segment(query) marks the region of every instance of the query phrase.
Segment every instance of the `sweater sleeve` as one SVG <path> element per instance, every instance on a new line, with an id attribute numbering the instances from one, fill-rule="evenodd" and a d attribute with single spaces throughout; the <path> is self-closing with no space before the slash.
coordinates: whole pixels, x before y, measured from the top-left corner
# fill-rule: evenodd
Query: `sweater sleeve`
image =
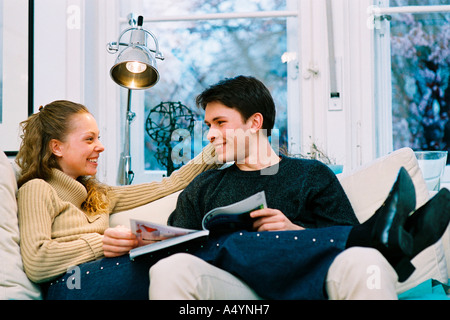
<path id="1" fill-rule="evenodd" d="M 200 230 L 202 229 L 202 221 L 204 214 L 202 211 L 203 207 L 201 204 L 202 202 L 199 196 L 199 190 L 196 183 L 197 179 L 184 190 L 179 196 L 177 202 L 176 208 L 171 214 L 168 219 L 168 225 L 189 229 Z"/>
<path id="2" fill-rule="evenodd" d="M 151 202 L 186 188 L 189 183 L 199 174 L 209 169 L 218 168 L 215 159 L 214 147 L 210 144 L 203 149 L 200 154 L 179 169 L 173 172 L 170 177 L 165 178 L 161 181 L 129 186 L 112 187 L 111 191 L 112 193 L 112 212 L 118 212 L 135 208 Z"/>
<path id="3" fill-rule="evenodd" d="M 60 201 L 56 201 L 56 194 L 53 188 L 42 180 L 36 179 L 28 182 L 21 187 L 18 192 L 18 213 L 21 238 L 20 242 L 21 252 L 24 264 L 24 268 L 27 275 L 31 280 L 37 283 L 48 281 L 67 272 L 68 268 L 90 261 L 103 256 L 102 243 L 102 236 L 98 233 L 87 233 L 73 239 L 56 240 L 52 239 L 52 225 L 55 218 L 64 208 L 57 208 Z"/>
<path id="4" fill-rule="evenodd" d="M 313 216 L 315 227 L 327 227 L 337 225 L 355 225 L 359 224 L 353 209 L 341 185 L 335 175 L 326 165 L 316 162 L 316 164 L 310 172 L 311 190 L 308 207 L 313 211 Z"/>

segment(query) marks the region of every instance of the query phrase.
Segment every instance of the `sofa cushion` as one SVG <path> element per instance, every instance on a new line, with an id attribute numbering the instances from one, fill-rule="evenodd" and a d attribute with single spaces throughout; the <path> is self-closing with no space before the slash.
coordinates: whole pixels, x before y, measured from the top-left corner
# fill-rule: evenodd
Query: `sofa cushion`
<path id="1" fill-rule="evenodd" d="M 173 211 L 175 209 L 178 197 L 181 191 L 177 192 L 157 200 L 145 205 L 133 209 L 112 214 L 110 217 L 110 226 L 113 227 L 120 225 L 130 228 L 130 218 L 153 222 L 165 225 L 167 224 L 167 220 L 169 216 Z"/>
<path id="2" fill-rule="evenodd" d="M 0 253 L 0 300 L 6 300 L 41 299 L 41 293 L 39 287 L 31 282 L 27 277 L 23 270 L 23 265 L 20 253 L 19 240 L 19 233 L 17 213 L 17 204 L 16 199 L 17 185 L 14 172 L 10 162 L 4 153 L 0 151 Z"/>
<path id="3" fill-rule="evenodd" d="M 429 194 L 416 158 L 412 149 L 408 148 L 402 148 L 352 171 L 346 172 L 342 175 L 338 176 L 340 181 L 350 200 L 359 220 L 362 223 L 372 216 L 376 209 L 378 209 L 385 200 L 391 189 L 397 177 L 399 171 L 402 166 L 407 170 L 414 184 L 416 191 L 416 208 L 422 205 L 429 200 Z"/>
<path id="4" fill-rule="evenodd" d="M 346 172 L 338 177 L 345 191 L 360 222 L 363 222 L 370 218 L 375 211 L 382 205 L 389 193 L 397 177 L 399 171 L 402 166 L 406 169 L 411 177 L 415 187 L 416 193 L 416 207 L 420 207 L 429 200 L 430 197 L 416 158 L 412 149 L 408 148 L 402 148 L 350 172 Z M 417 269 L 410 278 L 405 282 L 397 284 L 397 289 L 399 293 L 406 291 L 418 285 L 424 281 L 431 278 L 446 283 L 448 280 L 446 259 L 442 239 L 434 245 L 423 251 L 411 261 Z"/>

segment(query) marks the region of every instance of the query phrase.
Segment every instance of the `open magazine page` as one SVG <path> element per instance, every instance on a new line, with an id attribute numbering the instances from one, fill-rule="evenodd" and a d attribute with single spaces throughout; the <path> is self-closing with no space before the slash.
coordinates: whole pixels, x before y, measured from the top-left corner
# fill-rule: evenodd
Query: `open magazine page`
<path id="1" fill-rule="evenodd" d="M 171 238 L 191 233 L 198 230 L 193 230 L 181 228 L 158 224 L 151 222 L 140 220 L 130 219 L 131 230 L 138 238 L 140 245 L 146 244 Z"/>
<path id="2" fill-rule="evenodd" d="M 154 252 L 165 248 L 177 246 L 182 243 L 197 241 L 201 241 L 209 235 L 210 231 L 219 232 L 231 232 L 237 230 L 252 229 L 253 220 L 250 216 L 250 212 L 263 208 L 267 208 L 267 205 L 264 190 L 250 197 L 236 203 L 226 206 L 214 209 L 207 213 L 203 219 L 202 224 L 204 230 L 194 230 L 158 224 L 141 220 L 130 219 L 130 224 L 132 232 L 138 237 L 140 247 L 130 250 L 130 259 L 146 253 Z"/>
<path id="3" fill-rule="evenodd" d="M 231 230 L 246 229 L 251 230 L 253 224 L 253 220 L 250 216 L 250 212 L 267 207 L 267 206 L 264 190 L 252 196 L 240 201 L 227 206 L 216 208 L 207 213 L 203 219 L 202 224 L 203 228 L 211 231 L 214 230 Z"/>
<path id="4" fill-rule="evenodd" d="M 132 232 L 138 237 L 139 243 L 138 247 L 130 251 L 130 258 L 131 260 L 140 255 L 161 250 L 162 249 L 175 246 L 178 244 L 206 237 L 210 233 L 206 230 L 201 231 L 181 228 L 158 224 L 141 220 L 130 219 L 130 224 Z"/>

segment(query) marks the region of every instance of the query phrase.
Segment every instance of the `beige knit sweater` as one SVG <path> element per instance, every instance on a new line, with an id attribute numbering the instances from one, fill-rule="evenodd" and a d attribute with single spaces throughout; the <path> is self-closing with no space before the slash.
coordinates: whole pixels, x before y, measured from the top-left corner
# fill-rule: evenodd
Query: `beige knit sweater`
<path id="1" fill-rule="evenodd" d="M 89 216 L 80 208 L 87 196 L 86 189 L 82 184 L 58 170 L 54 168 L 52 177 L 47 181 L 40 179 L 34 179 L 24 184 L 18 191 L 18 210 L 21 238 L 20 245 L 26 274 L 32 281 L 39 283 L 51 280 L 67 272 L 68 268 L 103 257 L 102 240 L 103 233 L 109 226 L 109 213 Z M 186 187 L 193 178 L 203 171 L 216 167 L 212 158 L 213 148 L 210 144 L 199 155 L 184 166 L 159 182 L 128 186 L 112 187 L 111 206 L 111 213 L 119 212 L 137 207 L 161 198 Z"/>

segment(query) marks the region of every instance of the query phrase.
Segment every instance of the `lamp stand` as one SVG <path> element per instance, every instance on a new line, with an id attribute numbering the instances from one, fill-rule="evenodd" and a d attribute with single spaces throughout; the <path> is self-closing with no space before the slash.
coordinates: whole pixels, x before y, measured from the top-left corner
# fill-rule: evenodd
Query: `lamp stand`
<path id="1" fill-rule="evenodd" d="M 137 25 L 133 15 L 130 15 L 129 23 L 131 27 L 123 31 L 120 35 L 117 42 L 111 42 L 107 44 L 107 51 L 112 54 L 119 51 L 120 46 L 127 46 L 119 54 L 114 65 L 111 69 L 110 74 L 113 80 L 119 85 L 128 89 L 128 97 L 125 130 L 125 136 L 124 147 L 119 164 L 118 183 L 122 185 L 127 185 L 131 184 L 134 178 L 134 173 L 131 168 L 130 137 L 130 126 L 135 116 L 135 112 L 131 112 L 131 101 L 132 89 L 147 89 L 155 85 L 159 79 L 159 73 L 156 67 L 156 59 L 164 60 L 164 57 L 159 50 L 158 42 L 155 36 L 150 31 L 143 29 L 144 17 L 138 16 Z M 147 47 L 147 35 L 151 36 L 155 43 L 155 50 L 152 50 Z M 131 32 L 129 43 L 122 43 L 121 39 L 127 32 Z M 154 58 L 151 52 L 155 53 Z"/>
<path id="2" fill-rule="evenodd" d="M 131 144 L 130 130 L 131 124 L 134 119 L 136 114 L 131 111 L 131 102 L 132 90 L 128 88 L 127 111 L 126 118 L 125 133 L 124 150 L 121 156 L 119 168 L 119 184 L 124 185 L 128 185 L 132 183 L 134 177 L 134 173 L 131 168 L 131 159 L 130 142 Z"/>

